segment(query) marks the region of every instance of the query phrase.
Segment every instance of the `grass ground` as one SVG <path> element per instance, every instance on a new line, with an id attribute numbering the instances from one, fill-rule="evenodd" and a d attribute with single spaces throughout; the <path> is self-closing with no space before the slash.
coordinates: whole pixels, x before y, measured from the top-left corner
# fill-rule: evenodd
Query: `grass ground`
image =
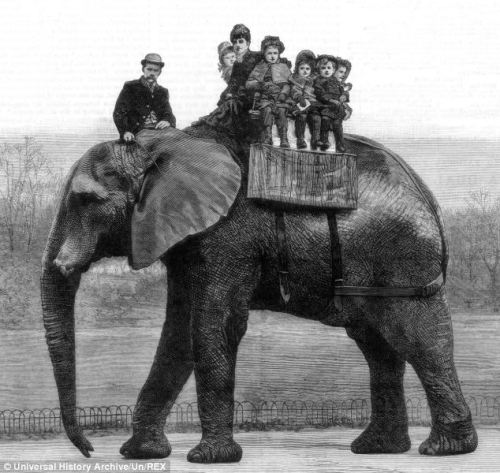
<path id="1" fill-rule="evenodd" d="M 343 329 L 329 328 L 322 325 L 282 314 L 265 312 L 251 312 L 249 327 L 240 347 L 237 370 L 236 398 L 249 401 L 290 399 L 295 400 L 357 399 L 369 397 L 367 367 L 362 355 Z M 134 404 L 140 388 L 147 376 L 156 348 L 164 315 L 164 308 L 153 306 L 148 310 L 150 326 L 94 329 L 77 329 L 78 403 L 80 406 Z M 58 406 L 52 370 L 42 330 L 14 330 L 3 332 L 0 347 L 0 409 L 32 409 Z M 459 376 L 465 395 L 500 396 L 500 352 L 497 347 L 500 336 L 500 317 L 492 315 L 454 314 L 455 356 Z M 406 396 L 424 397 L 419 381 L 412 369 L 408 368 L 405 380 Z M 194 381 L 191 377 L 180 396 L 179 401 L 192 401 L 196 399 Z"/>

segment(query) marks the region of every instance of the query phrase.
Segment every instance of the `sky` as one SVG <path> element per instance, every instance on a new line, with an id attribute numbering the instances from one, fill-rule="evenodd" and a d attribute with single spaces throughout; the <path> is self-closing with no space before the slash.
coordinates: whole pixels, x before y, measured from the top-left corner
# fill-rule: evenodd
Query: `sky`
<path id="1" fill-rule="evenodd" d="M 371 135 L 375 129 L 380 135 L 415 136 L 500 137 L 500 90 L 497 86 L 500 75 L 498 19 L 500 10 L 493 1 L 422 0 L 389 1 L 313 1 L 280 0 L 230 3 L 226 1 L 119 1 L 1 0 L 0 42 L 2 46 L 0 130 L 52 129 L 77 131 L 105 125 L 110 119 L 116 98 L 124 81 L 140 77 L 140 61 L 147 52 L 159 52 L 167 65 L 159 81 L 170 90 L 172 106 L 182 127 L 212 109 L 224 85 L 217 72 L 217 44 L 228 39 L 232 25 L 242 22 L 252 29 L 252 49 L 258 49 L 265 34 L 279 35 L 286 46 L 284 55 L 293 61 L 300 49 L 311 49 L 317 54 L 327 53 L 349 58 L 353 65 L 350 79 L 353 84 L 352 103 L 355 113 L 349 126 L 362 134 Z"/>
<path id="2" fill-rule="evenodd" d="M 58 133 L 116 133 L 111 117 L 115 102 L 123 83 L 141 76 L 140 60 L 149 52 L 160 53 L 166 65 L 158 81 L 169 89 L 172 105 L 180 129 L 213 109 L 224 86 L 217 70 L 217 44 L 227 39 L 234 24 L 243 22 L 252 30 L 252 50 L 258 50 L 264 35 L 279 35 L 285 45 L 284 55 L 293 61 L 300 50 L 309 49 L 318 54 L 331 54 L 349 59 L 354 64 L 349 79 L 353 86 L 351 101 L 353 116 L 345 125 L 346 132 L 360 134 L 390 145 L 396 142 L 396 151 L 402 153 L 438 194 L 449 185 L 463 197 L 468 193 L 467 182 L 476 190 L 486 182 L 487 189 L 494 186 L 500 174 L 500 147 L 477 150 L 463 147 L 463 156 L 457 156 L 457 147 L 435 150 L 427 148 L 408 155 L 406 145 L 414 140 L 489 140 L 500 143 L 500 34 L 498 24 L 500 8 L 493 0 L 352 0 L 340 2 L 319 0 L 312 2 L 289 0 L 230 2 L 223 0 L 200 1 L 152 0 L 131 1 L 61 0 L 0 0 L 1 88 L 0 135 L 41 133 L 47 136 Z M 453 202 L 456 197 L 448 195 L 448 201 Z"/>

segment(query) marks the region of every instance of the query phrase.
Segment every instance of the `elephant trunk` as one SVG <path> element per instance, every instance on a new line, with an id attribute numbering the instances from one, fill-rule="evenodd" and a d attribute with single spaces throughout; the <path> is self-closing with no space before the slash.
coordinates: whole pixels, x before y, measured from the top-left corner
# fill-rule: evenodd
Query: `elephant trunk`
<path id="1" fill-rule="evenodd" d="M 90 457 L 89 451 L 93 450 L 92 446 L 84 436 L 81 429 L 78 425 L 76 414 L 76 377 L 75 354 L 74 308 L 76 292 L 79 286 L 81 275 L 79 271 L 74 271 L 68 275 L 57 265 L 54 255 L 60 254 L 62 223 L 64 219 L 60 212 L 54 223 L 43 258 L 41 281 L 41 297 L 44 325 L 46 333 L 46 339 L 55 377 L 60 404 L 62 422 L 69 438 L 73 443 L 85 456 Z"/>

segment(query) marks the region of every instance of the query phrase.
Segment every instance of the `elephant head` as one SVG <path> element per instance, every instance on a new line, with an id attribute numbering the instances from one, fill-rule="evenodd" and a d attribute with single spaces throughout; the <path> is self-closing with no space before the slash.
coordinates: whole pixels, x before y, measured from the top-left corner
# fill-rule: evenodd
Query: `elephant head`
<path id="1" fill-rule="evenodd" d="M 74 305 L 81 275 L 93 262 L 105 256 L 128 256 L 132 266 L 136 269 L 148 266 L 175 244 L 214 225 L 221 217 L 226 215 L 237 194 L 240 183 L 240 168 L 226 148 L 212 141 L 199 140 L 173 128 L 161 131 L 145 130 L 137 135 L 138 145 L 127 146 L 112 142 L 102 143 L 90 149 L 72 168 L 64 188 L 43 257 L 41 283 L 42 310 L 47 342 L 57 384 L 63 424 L 70 440 L 87 456 L 92 447 L 82 434 L 76 419 Z"/>

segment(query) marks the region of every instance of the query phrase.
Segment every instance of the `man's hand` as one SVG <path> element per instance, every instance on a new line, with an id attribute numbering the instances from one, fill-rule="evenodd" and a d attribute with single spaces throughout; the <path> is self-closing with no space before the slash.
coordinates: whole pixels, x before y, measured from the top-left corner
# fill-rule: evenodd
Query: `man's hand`
<path id="1" fill-rule="evenodd" d="M 343 95 L 340 96 L 339 100 L 341 103 L 345 103 L 347 100 L 347 96 L 343 94 Z"/>
<path id="2" fill-rule="evenodd" d="M 171 126 L 170 122 L 166 121 L 167 120 L 163 120 L 161 121 L 160 121 L 156 124 L 155 129 L 163 129 Z"/>
<path id="3" fill-rule="evenodd" d="M 135 137 L 133 133 L 131 132 L 125 132 L 123 136 L 124 141 L 127 142 L 133 142 L 135 141 Z"/>

